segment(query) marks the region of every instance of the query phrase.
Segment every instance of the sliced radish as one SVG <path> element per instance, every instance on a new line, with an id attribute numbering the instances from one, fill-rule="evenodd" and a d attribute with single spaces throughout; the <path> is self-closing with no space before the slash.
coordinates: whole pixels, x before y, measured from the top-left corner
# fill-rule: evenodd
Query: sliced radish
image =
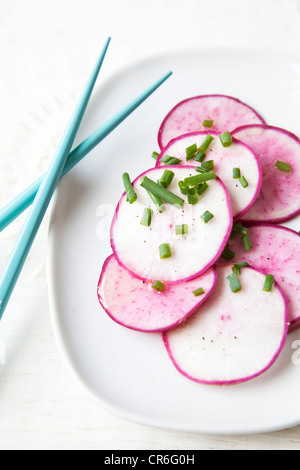
<path id="1" fill-rule="evenodd" d="M 283 129 L 265 125 L 251 125 L 237 128 L 233 133 L 236 138 L 244 142 L 257 154 L 260 159 L 262 170 L 262 186 L 259 198 L 243 218 L 244 221 L 255 222 L 259 221 L 277 223 L 283 222 L 288 220 L 300 213 L 300 139 L 293 134 Z M 277 160 L 291 165 L 291 171 L 289 172 L 278 169 L 275 165 Z"/>
<path id="2" fill-rule="evenodd" d="M 164 284 L 162 291 L 158 291 L 153 288 L 154 281 L 142 281 L 134 277 L 118 263 L 112 254 L 106 260 L 103 266 L 98 286 L 98 296 L 100 304 L 112 319 L 123 326 L 136 330 L 145 332 L 164 331 L 176 326 L 198 308 L 212 292 L 216 282 L 216 269 L 212 268 L 202 275 L 190 281 L 172 285 Z M 203 294 L 197 295 L 196 290 L 203 288 Z"/>
<path id="3" fill-rule="evenodd" d="M 163 339 L 168 353 L 178 371 L 188 378 L 201 383 L 223 385 L 244 382 L 254 378 L 266 371 L 276 360 L 285 342 L 287 333 L 287 309 L 283 292 L 279 286 L 273 285 L 271 292 L 265 292 L 263 288 L 266 275 L 252 268 L 242 268 L 238 276 L 241 286 L 241 290 L 235 294 L 231 291 L 227 277 L 233 272 L 230 266 L 219 266 L 217 270 L 217 284 L 212 294 L 202 306 L 186 321 L 173 330 L 163 333 Z"/>
<path id="4" fill-rule="evenodd" d="M 176 283 L 191 279 L 200 275 L 212 266 L 222 253 L 232 229 L 232 213 L 228 191 L 220 179 L 215 179 L 208 182 L 209 187 L 199 198 L 197 205 L 189 204 L 186 197 L 181 194 L 178 186 L 178 182 L 189 176 L 198 175 L 194 167 L 182 166 L 177 168 L 170 166 L 150 169 L 143 173 L 132 182 L 133 189 L 137 196 L 137 200 L 130 205 L 124 192 L 118 203 L 111 226 L 111 244 L 113 252 L 118 262 L 134 276 L 143 280 L 154 279 L 171 283 Z M 142 177 L 146 176 L 156 183 L 162 176 L 166 169 L 174 171 L 175 175 L 168 190 L 185 201 L 180 208 L 165 202 L 165 211 L 160 214 L 150 198 L 148 192 L 140 185 Z M 139 224 L 145 208 L 151 208 L 153 213 L 150 227 Z M 159 246 L 165 244 L 170 244 L 171 256 L 165 259 L 160 258 Z M 187 225 L 188 233 L 181 235 L 175 235 L 175 225 Z M 204 223 L 201 217 L 207 210 L 214 216 L 209 222 Z"/>
<path id="5" fill-rule="evenodd" d="M 158 142 L 161 149 L 167 145 L 170 140 L 180 135 L 196 131 L 208 131 L 202 124 L 204 120 L 212 120 L 214 125 L 209 129 L 216 132 L 231 131 L 239 126 L 249 124 L 264 123 L 263 118 L 252 108 L 245 103 L 233 97 L 224 95 L 201 95 L 184 100 L 178 103 L 165 117 L 160 127 L 158 134 Z"/>
<path id="6" fill-rule="evenodd" d="M 229 191 L 231 202 L 234 221 L 240 219 L 250 208 L 257 198 L 261 188 L 262 176 L 261 166 L 258 158 L 254 152 L 245 144 L 235 139 L 229 147 L 223 147 L 219 137 L 219 133 L 213 132 L 208 133 L 215 139 L 211 143 L 206 153 L 206 157 L 204 161 L 213 160 L 216 173 L 224 183 Z M 186 161 L 186 149 L 195 143 L 198 149 L 208 132 L 192 132 L 178 137 L 172 140 L 161 152 L 156 162 L 156 166 L 164 165 L 163 158 L 167 155 L 180 159 L 182 164 L 200 166 L 201 164 L 193 159 Z M 238 180 L 233 178 L 233 168 L 239 168 L 241 174 L 247 178 L 248 185 L 245 189 Z"/>
<path id="7" fill-rule="evenodd" d="M 298 233 L 292 230 L 282 226 L 274 224 L 255 224 L 248 227 L 248 234 L 252 247 L 249 251 L 245 252 L 241 239 L 241 235 L 237 235 L 229 242 L 229 248 L 236 255 L 230 262 L 246 261 L 256 268 L 268 273 L 274 275 L 278 282 L 285 292 L 289 314 L 290 330 L 300 326 L 300 237 Z M 226 263 L 225 259 L 221 258 L 218 262 L 220 265 Z"/>

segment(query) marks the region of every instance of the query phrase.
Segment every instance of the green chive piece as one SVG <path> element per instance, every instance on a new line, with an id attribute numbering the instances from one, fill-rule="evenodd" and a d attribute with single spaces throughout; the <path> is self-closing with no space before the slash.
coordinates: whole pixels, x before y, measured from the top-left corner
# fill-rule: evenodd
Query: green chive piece
<path id="1" fill-rule="evenodd" d="M 232 259 L 237 255 L 227 246 L 223 252 L 222 255 L 223 258 L 229 261 L 230 260 Z"/>
<path id="2" fill-rule="evenodd" d="M 187 195 L 188 197 L 188 203 L 192 205 L 193 205 L 197 204 L 198 200 L 198 196 L 197 189 L 196 187 L 191 187 L 193 188 L 189 188 L 188 191 Z"/>
<path id="3" fill-rule="evenodd" d="M 211 143 L 214 139 L 209 133 L 204 139 L 200 146 L 199 145 L 198 151 L 205 152 L 208 148 Z"/>
<path id="4" fill-rule="evenodd" d="M 186 161 L 187 161 L 194 158 L 195 154 L 197 151 L 197 146 L 195 142 L 194 144 L 193 144 L 185 149 L 186 153 Z"/>
<path id="5" fill-rule="evenodd" d="M 175 157 L 169 156 L 170 155 L 165 155 L 161 158 L 161 162 L 162 162 L 166 165 L 176 165 L 181 163 L 181 160 Z"/>
<path id="6" fill-rule="evenodd" d="M 248 233 L 248 229 L 245 227 L 239 222 L 237 223 L 233 223 L 232 231 L 235 233 L 238 233 L 243 235 L 247 235 Z"/>
<path id="7" fill-rule="evenodd" d="M 173 171 L 169 170 L 164 170 L 163 174 L 159 181 L 159 184 L 165 188 L 167 188 L 170 186 L 175 174 L 174 173 Z"/>
<path id="8" fill-rule="evenodd" d="M 267 274 L 265 278 L 264 287 L 263 285 L 263 290 L 267 292 L 271 292 L 274 281 L 274 276 L 269 274 Z"/>
<path id="9" fill-rule="evenodd" d="M 187 195 L 187 191 L 188 189 L 185 185 L 183 181 L 180 181 L 179 180 L 178 185 L 180 189 L 181 194 L 186 195 Z"/>
<path id="10" fill-rule="evenodd" d="M 204 167 L 201 166 L 199 167 L 200 166 L 196 167 L 196 171 L 200 173 L 206 173 L 210 171 L 211 170 L 208 170 Z"/>
<path id="11" fill-rule="evenodd" d="M 159 280 L 155 280 L 151 287 L 159 292 L 162 292 L 164 288 L 164 284 L 160 281 Z"/>
<path id="12" fill-rule="evenodd" d="M 183 235 L 188 233 L 188 225 L 186 224 L 182 224 L 178 225 L 175 225 L 175 234 L 178 235 Z"/>
<path id="13" fill-rule="evenodd" d="M 241 287 L 237 274 L 234 272 L 226 278 L 229 280 L 230 288 L 233 293 L 236 293 L 240 291 L 241 289 Z"/>
<path id="14" fill-rule="evenodd" d="M 146 189 L 163 200 L 175 206 L 180 207 L 184 204 L 184 200 L 171 192 L 168 189 L 164 188 L 150 179 L 146 176 L 143 176 L 140 181 L 140 185 Z"/>
<path id="15" fill-rule="evenodd" d="M 150 208 L 144 208 L 144 209 L 141 220 L 140 219 L 140 224 L 149 227 L 151 224 L 152 217 L 153 213 L 153 210 Z"/>
<path id="16" fill-rule="evenodd" d="M 242 242 L 244 249 L 246 252 L 250 250 L 252 247 L 252 245 L 248 234 L 242 236 Z"/>
<path id="17" fill-rule="evenodd" d="M 235 179 L 239 179 L 241 176 L 240 168 L 233 168 L 233 178 Z"/>
<path id="18" fill-rule="evenodd" d="M 242 176 L 239 180 L 242 186 L 245 188 L 248 186 L 248 182 L 244 176 Z"/>
<path id="19" fill-rule="evenodd" d="M 149 191 L 147 191 L 148 194 L 150 198 L 151 198 L 155 205 L 159 213 L 165 212 L 166 208 L 163 203 L 163 202 L 160 198 Z"/>
<path id="20" fill-rule="evenodd" d="M 197 186 L 197 190 L 198 196 L 202 195 L 206 189 L 208 189 L 209 186 L 208 186 L 207 182 L 202 182 L 204 183 L 199 183 Z"/>
<path id="21" fill-rule="evenodd" d="M 232 143 L 232 138 L 230 132 L 226 131 L 219 135 L 220 140 L 224 148 L 225 147 L 229 147 Z"/>
<path id="22" fill-rule="evenodd" d="M 202 162 L 205 159 L 206 155 L 204 152 L 200 151 L 198 151 L 195 156 L 194 159 L 194 160 L 198 162 Z"/>
<path id="23" fill-rule="evenodd" d="M 156 161 L 159 155 L 159 153 L 155 151 L 153 151 L 152 154 L 152 159 L 153 157 Z"/>
<path id="24" fill-rule="evenodd" d="M 130 204 L 131 204 L 137 200 L 137 196 L 133 189 L 133 187 L 128 173 L 123 173 L 122 177 L 125 190 L 127 195 L 127 199 Z"/>
<path id="25" fill-rule="evenodd" d="M 284 171 L 289 172 L 291 171 L 291 165 L 287 163 L 277 160 L 275 163 L 276 168 L 277 168 Z"/>
<path id="26" fill-rule="evenodd" d="M 196 175 L 191 176 L 184 179 L 184 184 L 187 186 L 195 186 L 201 183 L 217 178 L 217 176 L 214 171 L 209 171 L 211 172 L 207 172 Z"/>
<path id="27" fill-rule="evenodd" d="M 201 163 L 201 167 L 209 171 L 213 170 L 214 168 L 214 160 L 207 160 L 209 161 L 205 161 Z"/>
<path id="28" fill-rule="evenodd" d="M 236 273 L 236 274 L 240 274 L 241 270 L 242 267 L 246 267 L 250 265 L 249 264 L 248 262 L 238 262 L 240 263 L 235 263 L 233 267 L 232 266 L 232 271 Z"/>
<path id="29" fill-rule="evenodd" d="M 212 120 L 204 120 L 202 124 L 204 127 L 212 127 L 214 121 Z"/>
<path id="30" fill-rule="evenodd" d="M 205 211 L 201 216 L 201 218 L 204 223 L 208 223 L 214 216 L 210 211 Z"/>
<path id="31" fill-rule="evenodd" d="M 170 245 L 168 243 L 164 243 L 159 246 L 159 251 L 160 257 L 161 259 L 165 259 L 171 257 L 171 252 Z"/>
<path id="32" fill-rule="evenodd" d="M 201 287 L 197 289 L 192 292 L 194 295 L 195 296 L 203 295 L 205 292 L 203 288 Z"/>

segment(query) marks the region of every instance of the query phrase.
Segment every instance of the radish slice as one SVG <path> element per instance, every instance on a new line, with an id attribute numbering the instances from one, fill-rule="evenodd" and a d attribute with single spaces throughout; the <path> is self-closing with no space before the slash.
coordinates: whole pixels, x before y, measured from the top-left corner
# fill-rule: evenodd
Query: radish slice
<path id="1" fill-rule="evenodd" d="M 225 247 L 232 228 L 232 213 L 228 191 L 220 179 L 215 179 L 208 182 L 209 187 L 199 198 L 198 203 L 194 205 L 188 203 L 186 197 L 181 194 L 178 186 L 178 182 L 189 176 L 198 175 L 194 167 L 184 166 L 177 168 L 173 166 L 165 166 L 148 170 L 140 175 L 132 183 L 134 191 L 137 195 L 137 199 L 134 203 L 128 204 L 125 192 L 120 199 L 114 215 L 111 227 L 111 244 L 113 252 L 118 262 L 134 276 L 144 280 L 153 279 L 173 283 L 181 282 L 197 277 L 211 267 L 221 254 Z M 155 182 L 160 179 L 166 169 L 172 170 L 175 174 L 171 185 L 168 190 L 180 197 L 185 201 L 181 208 L 165 203 L 166 210 L 160 214 L 146 190 L 140 185 L 143 175 Z M 140 222 L 143 212 L 146 207 L 153 209 L 153 214 L 150 226 L 142 226 Z M 159 246 L 166 243 L 170 245 L 171 257 L 160 259 Z M 188 225 L 188 233 L 183 235 L 175 235 L 175 225 Z M 214 216 L 208 223 L 204 223 L 200 216 L 208 210 Z"/>
<path id="2" fill-rule="evenodd" d="M 237 128 L 233 133 L 236 138 L 241 140 L 247 144 L 258 156 L 261 162 L 263 178 L 260 196 L 250 210 L 243 218 L 244 221 L 253 222 L 261 221 L 265 222 L 280 223 L 288 220 L 300 213 L 300 139 L 293 134 L 283 129 L 265 125 L 252 125 Z M 291 172 L 284 171 L 276 168 L 275 164 L 276 160 L 282 161 L 291 164 Z"/>
<path id="3" fill-rule="evenodd" d="M 202 124 L 204 120 L 213 120 L 213 126 L 209 129 L 216 132 L 231 131 L 239 126 L 249 124 L 264 123 L 263 118 L 252 108 L 245 103 L 233 97 L 224 95 L 201 95 L 184 100 L 178 103 L 167 115 L 164 119 L 160 127 L 158 134 L 158 142 L 161 149 L 167 145 L 170 140 L 180 135 L 195 131 L 208 131 Z"/>
<path id="4" fill-rule="evenodd" d="M 212 294 L 202 306 L 188 320 L 178 327 L 163 334 L 163 339 L 168 353 L 178 371 L 188 378 L 197 382 L 208 384 L 229 385 L 247 381 L 263 373 L 274 363 L 283 347 L 287 333 L 287 310 L 284 296 L 280 287 L 273 285 L 271 293 L 263 291 L 265 274 L 251 268 L 243 268 L 238 276 L 241 286 L 241 291 L 232 294 L 227 278 L 232 272 L 231 267 L 224 266 L 217 269 L 217 284 Z"/>
<path id="5" fill-rule="evenodd" d="M 262 178 L 262 173 L 259 159 L 251 149 L 242 142 L 235 139 L 229 147 L 223 147 L 219 137 L 219 133 L 213 132 L 208 132 L 214 138 L 207 151 L 205 160 L 214 160 L 214 167 L 217 174 L 228 189 L 230 196 L 234 221 L 240 219 L 251 207 L 257 198 L 261 188 Z M 174 139 L 163 149 L 156 162 L 156 166 L 164 165 L 162 158 L 167 155 L 173 156 L 181 160 L 181 164 L 186 164 L 186 153 L 185 149 L 196 143 L 198 148 L 203 141 L 207 132 L 195 132 L 180 136 Z M 238 179 L 233 179 L 233 168 L 239 168 L 242 175 L 246 177 L 248 184 L 247 188 L 242 187 Z M 202 164 L 192 159 L 187 161 L 189 165 L 199 166 Z"/>
<path id="6" fill-rule="evenodd" d="M 300 325 L 300 237 L 298 233 L 292 230 L 282 226 L 273 224 L 256 224 L 248 227 L 248 235 L 251 241 L 252 247 L 249 251 L 245 252 L 239 234 L 230 240 L 229 247 L 236 255 L 230 262 L 235 262 L 246 261 L 256 268 L 270 274 L 274 275 L 278 282 L 282 287 L 286 295 L 289 314 L 290 330 L 294 329 Z M 227 262 L 220 257 L 219 264 L 223 264 Z"/>
<path id="7" fill-rule="evenodd" d="M 160 292 L 152 288 L 153 281 L 142 281 L 134 277 L 126 270 L 118 264 L 114 256 L 110 255 L 106 260 L 103 266 L 98 285 L 98 298 L 100 303 L 104 309 L 113 320 L 122 325 L 131 329 L 147 332 L 162 331 L 175 327 L 197 309 L 206 299 L 212 292 L 216 282 L 216 269 L 212 268 L 202 275 L 190 281 L 174 285 L 169 285 L 165 284 L 163 290 Z M 196 296 L 192 293 L 200 287 L 204 290 L 204 294 Z"/>

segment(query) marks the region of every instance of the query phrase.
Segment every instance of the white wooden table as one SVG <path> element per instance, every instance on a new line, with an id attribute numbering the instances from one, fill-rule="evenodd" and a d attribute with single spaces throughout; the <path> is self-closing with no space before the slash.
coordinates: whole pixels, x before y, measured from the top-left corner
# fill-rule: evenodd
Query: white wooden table
<path id="1" fill-rule="evenodd" d="M 26 0 L 0 0 L 0 202 L 2 206 L 46 169 L 86 78 L 86 70 L 90 70 L 99 49 L 108 35 L 113 38 L 105 64 L 104 78 L 126 65 L 159 52 L 211 46 L 239 46 L 263 48 L 288 53 L 300 58 L 300 0 L 138 0 Z M 236 436 L 191 434 L 155 429 L 126 421 L 105 411 L 89 399 L 66 370 L 56 345 L 49 317 L 46 262 L 48 217 L 47 213 L 0 326 L 0 449 L 171 449 L 175 450 L 208 449 L 300 449 L 300 427 L 265 434 Z M 24 214 L 0 235 L 0 268 L 2 269 L 24 219 Z"/>

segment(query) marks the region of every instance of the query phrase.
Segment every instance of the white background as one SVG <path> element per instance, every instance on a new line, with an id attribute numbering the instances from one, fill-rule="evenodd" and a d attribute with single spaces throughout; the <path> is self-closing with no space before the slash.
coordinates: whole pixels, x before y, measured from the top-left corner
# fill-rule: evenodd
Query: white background
<path id="1" fill-rule="evenodd" d="M 106 38 L 111 35 L 112 40 L 98 86 L 110 75 L 127 65 L 162 52 L 204 48 L 215 46 L 254 47 L 287 53 L 300 58 L 300 0 L 46 0 L 0 0 L 0 206 L 4 205 L 46 169 L 92 66 Z M 126 421 L 101 409 L 88 398 L 67 371 L 57 349 L 50 322 L 46 271 L 47 233 L 49 217 L 47 213 L 0 325 L 0 449 L 172 449 L 177 450 L 200 449 L 300 449 L 300 427 L 265 434 L 236 436 L 192 434 L 174 432 L 151 428 Z M 3 268 L 24 219 L 24 214 L 0 235 L 0 268 Z"/>

